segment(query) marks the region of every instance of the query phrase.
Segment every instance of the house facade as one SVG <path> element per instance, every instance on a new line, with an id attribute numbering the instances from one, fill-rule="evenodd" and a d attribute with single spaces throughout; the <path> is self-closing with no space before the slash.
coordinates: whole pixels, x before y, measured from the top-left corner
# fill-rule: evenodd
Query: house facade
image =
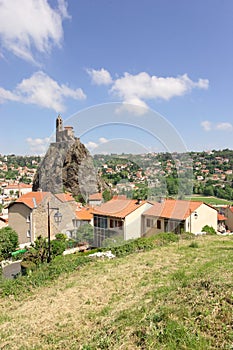
<path id="1" fill-rule="evenodd" d="M 212 226 L 217 232 L 218 214 L 216 209 L 202 202 L 192 202 L 188 201 L 167 199 L 160 203 L 154 203 L 154 205 L 145 212 L 143 213 L 142 226 L 142 234 L 151 234 L 163 232 L 172 232 L 180 234 L 180 233 L 185 232 L 196 233 L 201 232 L 202 228 L 206 225 Z"/>
<path id="2" fill-rule="evenodd" d="M 227 206 L 229 207 L 225 208 L 225 215 L 226 219 L 225 224 L 226 224 L 226 228 L 232 232 L 233 232 L 233 206 Z"/>
<path id="3" fill-rule="evenodd" d="M 100 205 L 104 202 L 103 201 L 102 193 L 93 193 L 95 194 L 90 194 L 88 200 L 89 205 L 92 206 Z"/>
<path id="4" fill-rule="evenodd" d="M 30 192 L 32 192 L 32 185 L 29 185 L 21 183 L 19 184 L 14 184 L 8 185 L 5 187 L 4 187 L 2 191 L 3 195 L 8 196 L 20 197 L 20 196 Z"/>
<path id="5" fill-rule="evenodd" d="M 75 213 L 76 215 L 73 221 L 73 225 L 74 229 L 78 229 L 82 226 L 86 224 L 89 224 L 93 226 L 93 217 L 92 208 L 88 207 L 81 207 L 83 208 L 78 208 Z"/>
<path id="6" fill-rule="evenodd" d="M 142 214 L 153 205 L 145 201 L 132 200 L 126 199 L 113 199 L 98 207 L 93 209 L 94 229 L 94 245 L 98 247 L 102 246 L 107 239 L 109 243 L 119 240 L 126 240 L 138 238 L 141 236 L 142 222 Z"/>
<path id="7" fill-rule="evenodd" d="M 22 196 L 14 202 L 10 204 L 8 209 L 9 221 L 9 226 L 13 228 L 17 232 L 19 239 L 19 244 L 21 245 L 33 243 L 38 236 L 48 237 L 48 202 L 51 209 L 49 211 L 50 218 L 51 238 L 54 238 L 56 234 L 60 232 L 65 233 L 70 229 L 72 229 L 73 225 L 72 221 L 75 216 L 75 207 L 76 209 L 75 201 L 71 201 L 70 196 L 68 199 L 64 194 L 54 195 L 49 192 L 31 192 Z M 62 220 L 60 224 L 55 223 L 53 217 L 57 210 L 51 208 L 58 208 L 60 213 L 62 214 Z"/>

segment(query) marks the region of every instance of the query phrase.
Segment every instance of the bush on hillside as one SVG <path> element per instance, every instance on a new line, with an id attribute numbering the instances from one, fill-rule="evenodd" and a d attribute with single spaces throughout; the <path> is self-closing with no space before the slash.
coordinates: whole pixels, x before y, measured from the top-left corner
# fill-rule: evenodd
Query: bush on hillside
<path id="1" fill-rule="evenodd" d="M 6 227 L 1 229 L 0 230 L 0 261 L 6 259 L 7 259 L 11 256 L 11 252 L 14 252 L 18 246 L 18 236 L 16 232 L 11 228 L 10 227 Z"/>
<path id="2" fill-rule="evenodd" d="M 212 235 L 216 234 L 216 231 L 215 230 L 212 226 L 206 225 L 202 228 L 202 232 L 206 232 L 208 234 Z"/>

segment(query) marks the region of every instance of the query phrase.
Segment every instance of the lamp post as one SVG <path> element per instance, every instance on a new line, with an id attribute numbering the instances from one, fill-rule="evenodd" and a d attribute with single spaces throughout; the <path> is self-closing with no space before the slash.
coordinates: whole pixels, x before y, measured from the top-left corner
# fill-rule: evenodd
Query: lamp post
<path id="1" fill-rule="evenodd" d="M 51 260 L 51 228 L 50 224 L 51 224 L 50 220 L 51 210 L 56 210 L 56 214 L 55 212 L 54 217 L 55 222 L 59 224 L 60 223 L 62 219 L 62 215 L 59 211 L 59 208 L 56 208 L 50 207 L 50 203 L 48 201 L 47 205 L 47 209 L 48 227 L 48 255 L 47 262 L 49 263 Z"/>

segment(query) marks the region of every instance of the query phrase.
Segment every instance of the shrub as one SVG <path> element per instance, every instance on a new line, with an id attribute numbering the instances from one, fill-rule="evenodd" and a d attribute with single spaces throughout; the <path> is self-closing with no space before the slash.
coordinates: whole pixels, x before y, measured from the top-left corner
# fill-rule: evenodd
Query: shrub
<path id="1" fill-rule="evenodd" d="M 111 248 L 112 253 L 118 257 L 127 255 L 135 252 L 146 251 L 151 250 L 157 246 L 160 246 L 165 245 L 169 243 L 176 242 L 178 241 L 178 237 L 176 234 L 172 233 L 159 233 L 161 234 L 156 234 L 150 237 L 144 237 L 132 240 L 127 241 L 123 244 L 119 246 L 113 246 L 106 248 L 102 248 L 102 251 L 106 251 L 104 250 Z"/>
<path id="2" fill-rule="evenodd" d="M 191 242 L 192 243 L 188 246 L 191 248 L 198 248 L 199 247 L 197 242 L 193 242 L 195 241 Z"/>
<path id="3" fill-rule="evenodd" d="M 82 243 L 86 242 L 90 245 L 92 246 L 93 245 L 94 237 L 93 227 L 89 224 L 85 224 L 81 226 L 80 226 L 77 231 L 76 234 L 76 239 L 77 243 Z"/>
<path id="4" fill-rule="evenodd" d="M 66 241 L 55 239 L 57 240 L 52 240 L 51 243 L 51 252 L 52 256 L 63 255 L 61 254 L 65 251 L 66 247 Z"/>
<path id="5" fill-rule="evenodd" d="M 212 235 L 216 234 L 216 232 L 212 226 L 206 225 L 202 228 L 202 232 L 206 232 L 208 234 Z"/>
<path id="6" fill-rule="evenodd" d="M 60 241 L 64 241 L 64 243 L 67 239 L 67 235 L 62 233 L 59 233 L 55 235 L 56 240 Z"/>
<path id="7" fill-rule="evenodd" d="M 11 252 L 15 251 L 18 246 L 18 236 L 16 232 L 11 228 L 10 227 L 7 227 L 0 229 L 0 261 L 8 258 L 11 256 Z"/>

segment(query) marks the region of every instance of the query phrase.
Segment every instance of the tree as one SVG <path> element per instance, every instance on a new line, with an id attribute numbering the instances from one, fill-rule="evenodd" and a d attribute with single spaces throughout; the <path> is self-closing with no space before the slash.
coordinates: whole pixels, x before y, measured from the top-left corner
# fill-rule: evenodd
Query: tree
<path id="1" fill-rule="evenodd" d="M 204 187 L 203 194 L 206 196 L 214 196 L 214 190 L 213 186 L 209 185 L 208 185 Z"/>
<path id="2" fill-rule="evenodd" d="M 15 251 L 18 246 L 18 236 L 16 232 L 11 228 L 10 227 L 6 227 L 1 229 L 0 230 L 0 260 L 3 260 L 8 258 L 11 256 L 11 252 Z"/>
<path id="3" fill-rule="evenodd" d="M 67 244 L 67 237 L 66 235 L 62 233 L 59 233 L 55 235 L 56 239 L 51 241 L 51 250 L 52 256 L 63 255 L 61 254 L 65 251 Z"/>
<path id="4" fill-rule="evenodd" d="M 109 201 L 112 197 L 110 190 L 106 189 L 105 189 L 102 194 L 103 198 L 105 202 Z"/>
<path id="5" fill-rule="evenodd" d="M 76 233 L 76 238 L 78 242 L 78 243 L 82 243 L 86 242 L 91 246 L 92 246 L 94 241 L 94 237 L 93 226 L 92 226 L 89 224 L 84 224 L 79 227 Z"/>

